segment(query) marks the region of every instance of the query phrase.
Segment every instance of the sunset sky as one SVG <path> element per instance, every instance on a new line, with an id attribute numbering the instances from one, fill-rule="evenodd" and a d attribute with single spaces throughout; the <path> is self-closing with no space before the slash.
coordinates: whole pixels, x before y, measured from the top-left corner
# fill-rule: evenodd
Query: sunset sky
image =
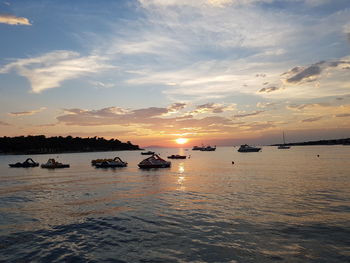
<path id="1" fill-rule="evenodd" d="M 154 145 L 173 146 L 176 138 L 189 138 L 188 147 L 197 144 L 234 145 L 243 143 L 256 144 L 281 143 L 283 130 L 289 142 L 350 137 L 350 0 L 136 0 L 56 1 L 42 0 L 20 1 L 4 0 L 0 5 L 0 136 L 34 135 L 41 134 L 48 136 L 67 135 L 87 137 L 99 136 L 127 141 L 144 146 Z"/>

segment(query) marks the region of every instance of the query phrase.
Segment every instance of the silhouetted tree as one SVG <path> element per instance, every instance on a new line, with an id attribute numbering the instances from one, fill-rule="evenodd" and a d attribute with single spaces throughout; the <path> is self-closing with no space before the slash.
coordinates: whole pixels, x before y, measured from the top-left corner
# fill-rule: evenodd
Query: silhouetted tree
<path id="1" fill-rule="evenodd" d="M 36 153 L 51 153 L 70 152 L 93 151 L 106 151 L 129 150 L 139 150 L 139 145 L 134 145 L 129 141 L 124 143 L 116 139 L 107 140 L 102 137 L 85 138 L 77 137 L 73 138 L 72 136 L 62 137 L 62 136 L 46 138 L 44 135 L 33 136 L 29 135 L 30 136 L 4 137 L 0 137 L 0 152 L 5 153 L 23 153 L 27 154 Z"/>

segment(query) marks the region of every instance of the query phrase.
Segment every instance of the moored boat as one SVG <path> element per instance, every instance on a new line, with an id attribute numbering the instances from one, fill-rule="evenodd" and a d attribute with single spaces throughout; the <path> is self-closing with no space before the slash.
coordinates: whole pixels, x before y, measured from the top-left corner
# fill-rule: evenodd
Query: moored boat
<path id="1" fill-rule="evenodd" d="M 195 151 L 195 150 L 199 150 L 203 149 L 203 147 L 195 146 L 193 146 L 192 150 Z"/>
<path id="2" fill-rule="evenodd" d="M 19 162 L 13 164 L 9 164 L 10 167 L 15 168 L 24 168 L 35 167 L 39 166 L 39 163 L 35 162 L 30 158 L 26 159 L 23 163 Z"/>
<path id="3" fill-rule="evenodd" d="M 143 169 L 156 168 L 166 168 L 171 166 L 171 162 L 167 161 L 166 161 L 157 155 L 155 154 L 145 159 L 138 164 L 139 168 Z"/>
<path id="4" fill-rule="evenodd" d="M 278 148 L 279 149 L 290 149 L 290 146 L 286 145 L 285 140 L 285 135 L 283 131 L 283 145 L 279 145 Z"/>
<path id="5" fill-rule="evenodd" d="M 152 151 L 148 151 L 146 152 L 141 152 L 141 155 L 153 155 L 156 153 Z"/>
<path id="6" fill-rule="evenodd" d="M 278 149 L 290 149 L 290 146 L 284 145 L 280 145 L 279 144 Z"/>
<path id="7" fill-rule="evenodd" d="M 49 159 L 47 162 L 47 163 L 41 165 L 41 168 L 53 169 L 58 168 L 68 168 L 71 166 L 68 164 L 63 164 L 59 162 L 58 162 L 54 159 Z"/>
<path id="8" fill-rule="evenodd" d="M 201 147 L 203 148 L 199 150 L 201 151 L 215 151 L 216 150 L 216 146 L 213 147 L 209 146 L 205 146 L 207 147 Z"/>
<path id="9" fill-rule="evenodd" d="M 91 165 L 94 166 L 98 163 L 107 162 L 109 162 L 115 160 L 111 158 L 103 158 L 99 159 L 95 159 L 91 161 Z"/>
<path id="10" fill-rule="evenodd" d="M 262 148 L 250 146 L 246 144 L 243 145 L 242 144 L 238 150 L 238 152 L 259 152 L 261 149 Z"/>
<path id="11" fill-rule="evenodd" d="M 115 157 L 113 160 L 100 162 L 96 163 L 95 166 L 97 168 L 111 168 L 122 167 L 126 167 L 128 163 L 123 161 L 118 157 Z"/>
<path id="12" fill-rule="evenodd" d="M 166 158 L 173 159 L 186 159 L 186 156 L 184 155 L 171 155 Z"/>

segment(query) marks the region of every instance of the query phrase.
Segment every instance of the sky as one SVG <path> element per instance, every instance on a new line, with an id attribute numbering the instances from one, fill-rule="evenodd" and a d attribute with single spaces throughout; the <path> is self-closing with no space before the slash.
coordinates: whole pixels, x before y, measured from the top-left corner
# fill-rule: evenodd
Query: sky
<path id="1" fill-rule="evenodd" d="M 350 137 L 350 1 L 346 0 L 126 0 L 50 0 L 12 1 L 0 1 L 0 136 L 29 135 L 99 137 L 114 138 L 143 146 L 175 146 L 177 137 L 190 139 L 186 146 L 205 144 L 224 145 L 281 143 L 284 130 L 287 142 Z"/>

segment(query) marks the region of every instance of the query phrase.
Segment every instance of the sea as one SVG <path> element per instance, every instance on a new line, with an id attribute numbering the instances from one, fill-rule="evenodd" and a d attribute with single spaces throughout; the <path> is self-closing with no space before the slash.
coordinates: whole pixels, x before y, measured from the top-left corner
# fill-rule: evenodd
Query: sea
<path id="1" fill-rule="evenodd" d="M 136 165 L 146 157 L 138 151 L 103 152 L 37 155 L 0 155 L 0 262 L 201 262 L 350 262 L 350 146 L 334 146 L 295 146 L 288 150 L 280 150 L 275 147 L 264 147 L 259 153 L 239 153 L 237 147 L 219 147 L 213 152 L 203 152 L 182 148 L 150 148 L 164 158 L 172 154 L 181 154 L 189 156 L 184 160 L 172 160 L 171 168 L 142 170 Z M 39 168 L 9 168 L 8 163 L 22 162 L 30 156 L 37 162 L 44 163 L 51 157 L 63 163 L 69 163 L 71 168 L 51 170 Z M 128 162 L 128 167 L 111 169 L 95 169 L 90 163 L 92 159 L 116 157 Z"/>

